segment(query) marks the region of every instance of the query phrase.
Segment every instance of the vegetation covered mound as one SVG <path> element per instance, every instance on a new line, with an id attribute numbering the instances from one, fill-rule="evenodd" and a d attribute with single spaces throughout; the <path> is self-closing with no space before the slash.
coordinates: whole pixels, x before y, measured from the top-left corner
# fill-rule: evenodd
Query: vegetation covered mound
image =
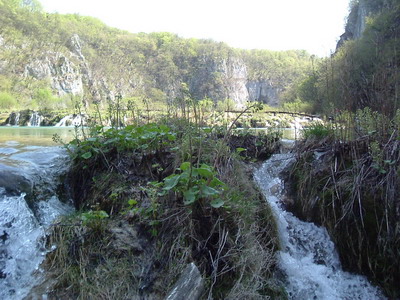
<path id="1" fill-rule="evenodd" d="M 294 201 L 288 201 L 288 208 L 301 218 L 325 226 L 337 247 L 344 267 L 352 271 L 367 275 L 373 283 L 380 285 L 390 299 L 397 299 L 400 295 L 399 283 L 400 279 L 400 201 L 398 196 L 400 191 L 400 142 L 399 131 L 400 127 L 399 110 L 394 119 L 389 119 L 367 108 L 355 114 L 337 117 L 337 122 L 327 126 L 316 126 L 306 130 L 306 139 L 298 145 L 296 162 L 288 172 L 288 185 Z"/>
<path id="2" fill-rule="evenodd" d="M 234 137 L 215 129 L 203 129 L 189 124 L 185 121 L 177 121 L 172 124 L 148 124 L 141 126 L 128 126 L 122 129 L 97 127 L 84 139 L 76 140 L 67 146 L 72 156 L 72 166 L 69 179 L 77 213 L 61 220 L 53 226 L 48 241 L 48 247 L 55 245 L 55 250 L 49 253 L 45 263 L 48 279 L 44 284 L 50 292 L 50 298 L 99 299 L 137 299 L 142 298 L 163 299 L 188 263 L 195 262 L 207 284 L 203 298 L 226 299 L 263 299 L 269 296 L 284 295 L 273 279 L 275 261 L 274 253 L 278 248 L 276 227 L 270 209 L 251 180 L 252 169 L 242 161 L 253 158 L 244 149 L 249 148 L 273 152 L 280 137 L 267 135 L 254 137 L 244 134 Z"/>

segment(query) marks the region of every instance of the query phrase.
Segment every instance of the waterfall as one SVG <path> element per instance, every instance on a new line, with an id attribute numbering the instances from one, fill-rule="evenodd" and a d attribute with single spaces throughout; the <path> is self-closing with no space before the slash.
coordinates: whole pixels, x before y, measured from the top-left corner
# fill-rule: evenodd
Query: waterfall
<path id="1" fill-rule="evenodd" d="M 16 112 L 12 112 L 10 115 L 9 120 L 7 125 L 12 126 L 17 126 L 19 125 L 20 113 L 21 112 L 14 113 Z"/>
<path id="2" fill-rule="evenodd" d="M 56 147 L 22 146 L 16 142 L 8 143 L 0 143 L 0 299 L 16 300 L 23 299 L 27 296 L 33 286 L 40 283 L 42 274 L 40 265 L 48 251 L 45 247 L 45 241 L 46 231 L 55 218 L 61 215 L 68 214 L 73 211 L 72 204 L 60 202 L 57 192 L 59 184 L 58 179 L 61 174 L 67 170 L 67 155 L 64 149 Z"/>
<path id="3" fill-rule="evenodd" d="M 31 116 L 29 122 L 28 120 L 27 126 L 36 126 L 34 127 L 40 126 L 42 119 L 43 119 L 42 116 L 40 116 L 38 112 L 33 112 Z"/>
<path id="4" fill-rule="evenodd" d="M 85 124 L 85 116 L 81 115 L 67 115 L 58 122 L 55 126 L 56 127 L 76 126 L 80 126 L 83 124 Z"/>
<path id="5" fill-rule="evenodd" d="M 275 154 L 254 173 L 255 179 L 274 213 L 278 227 L 279 236 L 282 250 L 278 252 L 278 265 L 285 275 L 285 282 L 289 299 L 323 299 L 333 300 L 346 299 L 350 300 L 357 299 L 385 299 L 381 292 L 370 284 L 365 277 L 343 271 L 336 249 L 325 228 L 316 226 L 315 224 L 301 221 L 291 213 L 284 210 L 282 203 L 283 191 L 283 183 L 279 176 L 282 170 L 294 161 L 293 154 Z"/>

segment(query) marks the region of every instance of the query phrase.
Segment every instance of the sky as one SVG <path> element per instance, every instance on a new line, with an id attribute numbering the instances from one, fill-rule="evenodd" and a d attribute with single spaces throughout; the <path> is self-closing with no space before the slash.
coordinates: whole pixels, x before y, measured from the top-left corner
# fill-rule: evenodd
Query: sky
<path id="1" fill-rule="evenodd" d="M 340 36 L 344 32 L 345 20 L 348 14 L 349 0 L 55 0 L 54 0 L 39 0 L 46 12 L 77 13 L 83 16 L 92 16 L 101 20 L 107 25 L 129 31 L 133 33 L 144 32 L 171 32 L 185 38 L 211 39 L 218 42 L 224 42 L 233 47 L 245 49 L 257 49 L 280 50 L 302 49 L 319 56 L 327 56 L 335 49 L 336 43 Z"/>

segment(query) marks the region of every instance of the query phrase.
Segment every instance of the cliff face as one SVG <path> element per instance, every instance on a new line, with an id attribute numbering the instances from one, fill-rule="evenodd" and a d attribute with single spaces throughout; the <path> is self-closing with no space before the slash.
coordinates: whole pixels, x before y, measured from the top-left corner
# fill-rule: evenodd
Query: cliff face
<path id="1" fill-rule="evenodd" d="M 50 88 L 55 96 L 66 99 L 73 95 L 87 104 L 94 102 L 103 103 L 119 94 L 125 98 L 147 98 L 157 103 L 166 101 L 170 103 L 181 96 L 181 88 L 183 83 L 187 85 L 192 96 L 198 100 L 210 98 L 215 102 L 231 99 L 241 107 L 248 101 L 261 101 L 272 106 L 279 105 L 282 92 L 306 73 L 310 63 L 310 56 L 303 51 L 276 52 L 264 50 L 253 52 L 230 48 L 224 44 L 206 40 L 184 39 L 169 33 L 133 34 L 108 27 L 95 19 L 73 15 L 47 14 L 39 11 L 33 12 L 17 6 L 15 0 L 0 1 L 0 80 L 0 92 L 4 91 L 12 95 L 25 105 L 35 100 L 35 90 Z"/>
<path id="2" fill-rule="evenodd" d="M 380 12 L 383 8 L 388 7 L 391 5 L 392 0 L 357 0 L 351 8 L 350 11 L 345 28 L 345 32 L 341 36 L 339 42 L 338 40 L 337 49 L 342 46 L 344 42 L 348 40 L 352 40 L 361 38 L 366 26 L 366 22 L 368 17 Z"/>
<path id="3" fill-rule="evenodd" d="M 274 107 L 280 103 L 280 94 L 284 89 L 279 85 L 283 84 L 279 82 L 276 84 L 268 80 L 252 80 L 249 76 L 248 67 L 242 59 L 235 57 L 231 57 L 227 59 L 222 59 L 216 60 L 209 56 L 194 73 L 192 78 L 190 87 L 192 92 L 197 98 L 208 97 L 214 99 L 231 99 L 240 106 L 244 106 L 247 101 L 260 101 Z"/>
<path id="4" fill-rule="evenodd" d="M 15 68 L 13 72 L 26 79 L 31 78 L 35 80 L 47 81 L 54 92 L 59 96 L 73 95 L 83 97 L 89 100 L 100 101 L 114 98 L 117 93 L 123 96 L 129 96 L 136 93 L 138 89 L 145 90 L 156 88 L 160 90 L 169 98 L 178 97 L 181 81 L 170 74 L 169 80 L 158 80 L 143 82 L 142 75 L 138 70 L 130 71 L 128 67 L 121 66 L 124 74 L 133 74 L 129 79 L 125 76 L 118 77 L 102 76 L 105 71 L 102 67 L 92 63 L 82 54 L 82 42 L 78 35 L 74 34 L 67 43 L 68 51 L 45 51 L 36 56 L 32 56 L 24 65 L 20 74 Z M 280 95 L 285 86 L 284 82 L 274 82 L 270 80 L 250 80 L 248 72 L 248 68 L 243 60 L 237 56 L 225 58 L 216 58 L 209 55 L 205 57 L 197 58 L 193 63 L 192 73 L 188 75 L 190 92 L 198 100 L 206 97 L 217 100 L 231 99 L 241 107 L 248 101 L 260 101 L 274 107 L 280 103 Z"/>

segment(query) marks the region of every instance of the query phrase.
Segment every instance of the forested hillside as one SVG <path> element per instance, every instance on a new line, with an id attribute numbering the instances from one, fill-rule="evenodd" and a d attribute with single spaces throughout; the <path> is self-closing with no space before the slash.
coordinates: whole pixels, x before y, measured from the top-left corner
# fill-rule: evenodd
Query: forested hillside
<path id="1" fill-rule="evenodd" d="M 135 34 L 109 27 L 95 18 L 76 15 L 65 15 L 44 13 L 37 1 L 4 0 L 0 2 L 0 108 L 8 110 L 20 107 L 62 109 L 72 105 L 71 96 L 88 104 L 95 102 L 105 103 L 107 99 L 113 100 L 117 94 L 126 99 L 146 99 L 161 105 L 179 100 L 183 84 L 197 101 L 208 98 L 215 103 L 230 99 L 236 104 L 243 104 L 247 101 L 260 101 L 275 106 L 281 103 L 284 91 L 310 73 L 312 62 L 310 55 L 303 51 L 290 51 L 278 52 L 263 50 L 250 51 L 231 48 L 227 45 L 209 40 L 183 39 L 171 33 L 139 33 Z"/>
<path id="2" fill-rule="evenodd" d="M 330 57 L 315 65 L 312 74 L 299 85 L 290 91 L 292 99 L 297 98 L 312 104 L 315 112 L 321 112 L 332 113 L 333 107 L 353 111 L 360 108 L 368 107 L 385 114 L 392 115 L 399 107 L 400 77 L 399 73 L 400 63 L 400 3 L 396 0 L 360 0 L 351 2 L 352 7 L 349 15 L 346 30 L 339 42 L 337 51 Z"/>

